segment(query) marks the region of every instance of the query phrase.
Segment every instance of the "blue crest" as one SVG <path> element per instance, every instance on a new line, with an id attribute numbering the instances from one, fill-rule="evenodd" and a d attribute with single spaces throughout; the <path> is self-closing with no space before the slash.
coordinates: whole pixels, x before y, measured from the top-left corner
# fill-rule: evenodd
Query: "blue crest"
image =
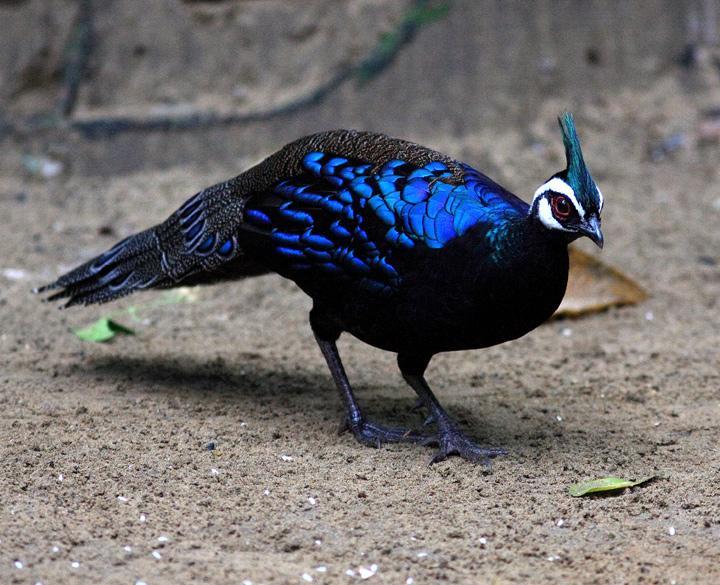
<path id="1" fill-rule="evenodd" d="M 579 202 L 588 213 L 599 213 L 602 207 L 602 197 L 584 161 L 579 138 L 576 130 L 572 113 L 566 112 L 558 118 L 559 123 L 562 131 L 567 163 L 565 174 L 567 183 L 571 186 Z"/>

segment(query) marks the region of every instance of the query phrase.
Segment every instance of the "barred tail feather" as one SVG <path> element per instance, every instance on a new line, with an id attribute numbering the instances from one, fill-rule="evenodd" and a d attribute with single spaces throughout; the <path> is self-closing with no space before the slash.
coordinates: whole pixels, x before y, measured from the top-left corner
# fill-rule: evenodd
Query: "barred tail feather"
<path id="1" fill-rule="evenodd" d="M 155 227 L 126 238 L 101 255 L 85 263 L 62 276 L 52 283 L 36 290 L 37 293 L 58 290 L 45 300 L 50 301 L 67 299 L 65 307 L 80 304 L 84 305 L 107 302 L 130 294 L 134 291 L 154 287 L 172 286 L 173 282 L 162 269 L 163 257 Z"/>

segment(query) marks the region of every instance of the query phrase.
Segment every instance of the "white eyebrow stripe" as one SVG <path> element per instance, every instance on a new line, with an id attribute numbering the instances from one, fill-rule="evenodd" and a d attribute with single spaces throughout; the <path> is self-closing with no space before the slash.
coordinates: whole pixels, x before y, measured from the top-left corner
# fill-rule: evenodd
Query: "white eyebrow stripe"
<path id="1" fill-rule="evenodd" d="M 562 194 L 568 197 L 574 205 L 579 216 L 583 219 L 585 218 L 585 211 L 584 209 L 577 199 L 573 190 L 565 181 L 557 177 L 554 177 L 539 187 L 534 194 L 533 201 L 547 192 L 551 191 Z"/>

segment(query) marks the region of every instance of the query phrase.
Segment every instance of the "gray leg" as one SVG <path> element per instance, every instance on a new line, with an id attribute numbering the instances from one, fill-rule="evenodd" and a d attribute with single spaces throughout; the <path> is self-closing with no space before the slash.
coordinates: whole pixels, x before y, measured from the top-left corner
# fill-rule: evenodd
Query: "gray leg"
<path id="1" fill-rule="evenodd" d="M 469 461 L 489 466 L 491 457 L 508 454 L 506 450 L 499 448 L 482 448 L 467 437 L 442 407 L 427 383 L 422 373 L 408 373 L 404 363 L 404 359 L 400 357 L 399 362 L 404 379 L 416 392 L 424 405 L 430 413 L 430 420 L 436 424 L 438 432 L 436 437 L 426 443 L 438 443 L 439 449 L 431 461 L 433 463 L 443 461 L 449 456 L 455 454 Z M 422 367 L 420 371 L 424 371 L 427 362 Z M 411 368 L 417 371 L 418 368 Z"/>
<path id="2" fill-rule="evenodd" d="M 346 412 L 340 431 L 350 430 L 358 441 L 367 445 L 378 447 L 383 443 L 392 443 L 401 442 L 422 443 L 429 438 L 415 431 L 399 428 L 386 428 L 365 420 L 348 380 L 337 349 L 335 341 L 324 340 L 315 332 L 315 337 L 338 389 L 345 406 Z"/>

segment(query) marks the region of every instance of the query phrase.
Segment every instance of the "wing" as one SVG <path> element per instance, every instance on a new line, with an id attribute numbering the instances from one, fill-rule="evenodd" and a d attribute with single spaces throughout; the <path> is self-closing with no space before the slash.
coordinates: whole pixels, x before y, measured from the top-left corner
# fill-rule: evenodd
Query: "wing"
<path id="1" fill-rule="evenodd" d="M 421 166 L 399 159 L 392 159 L 379 166 L 357 159 L 315 151 L 302 157 L 302 172 L 294 178 L 278 182 L 268 191 L 250 196 L 244 208 L 244 222 L 240 229 L 242 245 L 248 244 L 276 271 L 316 290 L 332 284 L 352 283 L 373 294 L 389 295 L 398 290 L 403 278 L 403 259 L 412 254 L 437 251 L 478 224 L 492 225 L 504 214 L 527 213 L 526 204 L 470 167 L 460 165 L 460 174 L 442 161 L 429 161 Z"/>

